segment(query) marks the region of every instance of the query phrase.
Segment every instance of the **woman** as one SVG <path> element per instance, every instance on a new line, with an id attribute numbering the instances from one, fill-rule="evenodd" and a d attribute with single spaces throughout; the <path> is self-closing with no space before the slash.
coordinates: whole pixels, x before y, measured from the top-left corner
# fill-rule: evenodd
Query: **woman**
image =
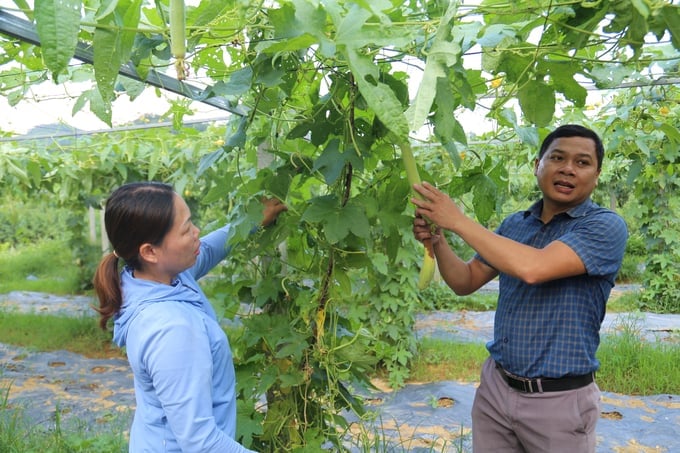
<path id="1" fill-rule="evenodd" d="M 114 318 L 113 337 L 118 347 L 125 347 L 134 376 L 136 410 L 130 433 L 129 452 L 245 452 L 249 451 L 234 440 L 236 428 L 235 374 L 228 339 L 219 324 L 214 310 L 196 282 L 229 254 L 226 242 L 230 225 L 226 226 L 199 239 L 199 229 L 192 223 L 190 209 L 182 198 L 169 185 L 152 182 L 125 184 L 112 193 L 106 204 L 105 228 L 114 251 L 102 259 L 95 274 L 94 285 L 100 304 L 100 326 L 106 330 L 109 319 Z M 262 226 L 270 225 L 286 207 L 276 200 L 266 200 Z M 125 266 L 119 272 L 119 260 L 124 260 Z"/>

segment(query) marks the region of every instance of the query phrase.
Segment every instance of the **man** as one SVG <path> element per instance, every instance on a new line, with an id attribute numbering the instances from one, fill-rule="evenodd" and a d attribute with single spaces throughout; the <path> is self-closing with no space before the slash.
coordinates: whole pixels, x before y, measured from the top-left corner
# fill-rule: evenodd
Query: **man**
<path id="1" fill-rule="evenodd" d="M 596 205 L 590 197 L 598 182 L 604 154 L 603 145 L 595 132 L 578 125 L 563 125 L 545 137 L 534 165 L 534 174 L 543 196 L 527 210 L 509 215 L 493 233 L 466 216 L 448 196 L 427 183 L 413 187 L 425 200 L 411 199 L 415 206 L 414 235 L 419 240 L 431 239 L 442 278 L 457 295 L 468 295 L 499 275 L 499 295 L 494 326 L 494 339 L 486 344 L 490 355 L 483 367 L 472 410 L 473 449 L 475 453 L 496 452 L 595 452 L 595 427 L 599 417 L 600 391 L 593 379 L 599 363 L 595 356 L 600 341 L 599 330 L 605 314 L 606 303 L 621 265 L 628 233 L 624 220 L 615 213 Z M 466 263 L 456 255 L 442 235 L 442 229 L 455 233 L 478 253 Z"/>

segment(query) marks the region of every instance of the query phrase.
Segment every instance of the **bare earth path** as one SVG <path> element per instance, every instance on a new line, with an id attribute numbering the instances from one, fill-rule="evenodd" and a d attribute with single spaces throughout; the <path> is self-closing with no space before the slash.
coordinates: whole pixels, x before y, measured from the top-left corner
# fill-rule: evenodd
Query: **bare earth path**
<path id="1" fill-rule="evenodd" d="M 0 344 L 0 391 L 7 392 L 9 406 L 20 410 L 32 422 L 49 427 L 54 424 L 57 409 L 62 427 L 67 427 L 72 423 L 97 429 L 114 429 L 127 430 L 134 408 L 131 371 L 125 359 L 90 359 L 65 351 L 42 353 Z M 470 451 L 470 413 L 475 384 L 445 381 L 425 384 L 412 384 L 394 392 L 387 389 L 376 392 L 356 390 L 367 398 L 369 409 L 376 411 L 376 432 L 398 445 L 394 452 L 447 452 Z M 680 452 L 680 382 L 677 393 L 639 397 L 603 392 L 601 420 L 598 425 L 598 453 L 617 453 Z M 490 338 L 493 312 L 441 312 L 418 316 L 416 326 L 418 335 L 455 339 L 459 341 L 485 341 Z M 12 293 L 0 296 L 0 309 L 71 315 L 91 315 L 91 299 L 84 297 L 64 298 L 32 293 Z M 665 316 L 646 314 L 608 316 L 603 326 L 603 334 L 614 333 L 624 323 L 634 322 L 650 341 L 677 341 L 680 327 L 680 315 Z"/>

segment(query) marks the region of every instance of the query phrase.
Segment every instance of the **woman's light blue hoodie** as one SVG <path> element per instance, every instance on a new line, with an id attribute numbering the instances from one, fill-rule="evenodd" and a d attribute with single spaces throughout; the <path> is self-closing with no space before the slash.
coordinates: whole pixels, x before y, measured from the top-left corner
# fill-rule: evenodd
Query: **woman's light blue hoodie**
<path id="1" fill-rule="evenodd" d="M 216 314 L 196 281 L 226 257 L 230 250 L 226 246 L 229 229 L 228 225 L 202 238 L 199 255 L 194 266 L 178 275 L 172 286 L 134 278 L 131 269 L 126 267 L 121 274 L 123 305 L 114 320 L 114 342 L 120 347 L 126 347 L 128 359 L 134 374 L 136 409 L 130 433 L 129 451 L 133 453 L 180 452 L 249 452 L 234 440 L 236 428 L 235 374 L 228 339 L 217 321 Z"/>

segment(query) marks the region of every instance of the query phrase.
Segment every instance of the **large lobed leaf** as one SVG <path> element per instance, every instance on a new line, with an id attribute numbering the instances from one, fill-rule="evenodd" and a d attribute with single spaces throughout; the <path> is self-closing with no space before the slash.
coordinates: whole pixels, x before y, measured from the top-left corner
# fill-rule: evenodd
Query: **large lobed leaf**
<path id="1" fill-rule="evenodd" d="M 78 35 L 80 28 L 82 0 L 36 0 L 35 9 L 36 29 L 41 42 L 43 58 L 46 66 L 52 73 L 55 83 L 60 74 L 66 69 L 75 52 L 78 40 Z"/>
<path id="2" fill-rule="evenodd" d="M 103 16 L 99 21 L 99 25 L 95 31 L 93 43 L 95 76 L 99 93 L 104 104 L 102 109 L 93 110 L 98 117 L 110 125 L 111 121 L 111 103 L 114 98 L 114 88 L 120 67 L 127 62 L 130 57 L 136 34 L 135 30 L 139 22 L 142 0 L 120 0 L 113 11 L 102 11 Z M 106 9 L 106 5 L 102 5 L 102 9 Z"/>
<path id="3" fill-rule="evenodd" d="M 455 37 L 450 37 L 457 8 L 457 2 L 452 1 L 441 20 L 433 43 L 428 52 L 424 73 L 415 98 L 406 113 L 410 128 L 414 131 L 420 128 L 429 114 L 436 94 L 438 78 L 447 78 L 447 68 L 453 66 L 458 60 L 462 50 Z"/>

